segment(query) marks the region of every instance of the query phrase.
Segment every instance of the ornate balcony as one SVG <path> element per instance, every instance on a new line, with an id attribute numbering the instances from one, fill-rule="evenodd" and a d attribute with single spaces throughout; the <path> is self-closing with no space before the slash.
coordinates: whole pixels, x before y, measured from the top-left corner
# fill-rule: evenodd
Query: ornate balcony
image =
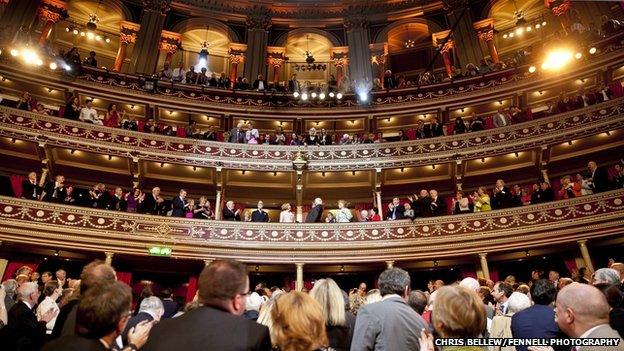
<path id="1" fill-rule="evenodd" d="M 43 246 L 146 255 L 150 246 L 166 246 L 173 249 L 172 257 L 192 259 L 233 258 L 251 262 L 280 263 L 293 262 L 316 263 L 365 262 L 375 260 L 435 259 L 481 252 L 486 249 L 490 252 L 514 249 L 525 249 L 592 238 L 621 235 L 624 222 L 624 189 L 600 194 L 538 205 L 481 213 L 420 219 L 413 221 L 373 222 L 337 224 L 293 224 L 275 223 L 267 224 L 179 219 L 90 209 L 4 197 L 0 197 L 0 239 L 6 241 L 27 242 Z"/>
<path id="2" fill-rule="evenodd" d="M 473 133 L 429 139 L 401 142 L 335 146 L 318 146 L 310 147 L 237 144 L 202 141 L 149 134 L 116 129 L 62 119 L 4 107 L 0 107 L 0 135 L 50 145 L 117 156 L 136 158 L 158 162 L 168 162 L 193 166 L 272 171 L 287 171 L 293 169 L 293 161 L 300 153 L 306 160 L 308 171 L 337 171 L 385 168 L 396 168 L 445 163 L 516 152 L 564 142 L 618 129 L 624 127 L 624 97 L 609 102 L 566 113 L 496 129 Z"/>

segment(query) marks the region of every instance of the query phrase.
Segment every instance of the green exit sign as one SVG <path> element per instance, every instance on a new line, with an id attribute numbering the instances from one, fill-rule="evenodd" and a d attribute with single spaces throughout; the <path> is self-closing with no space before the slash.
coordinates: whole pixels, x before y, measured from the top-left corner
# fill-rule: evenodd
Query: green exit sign
<path id="1" fill-rule="evenodd" d="M 149 255 L 154 256 L 162 256 L 167 257 L 171 256 L 172 250 L 171 248 L 167 247 L 153 246 L 148 249 L 148 251 Z"/>

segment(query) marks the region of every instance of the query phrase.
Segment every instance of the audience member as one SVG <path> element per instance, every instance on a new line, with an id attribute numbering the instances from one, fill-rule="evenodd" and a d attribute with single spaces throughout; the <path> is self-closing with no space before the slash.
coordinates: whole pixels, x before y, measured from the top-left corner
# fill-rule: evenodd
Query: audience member
<path id="1" fill-rule="evenodd" d="M 99 118 L 97 110 L 93 108 L 93 100 L 89 99 L 87 100 L 86 101 L 86 106 L 82 108 L 80 112 L 79 119 L 80 121 L 90 123 L 92 124 L 103 125 L 103 123 Z"/>
<path id="2" fill-rule="evenodd" d="M 139 323 L 146 322 L 152 322 L 156 323 L 160 321 L 164 313 L 164 308 L 163 303 L 157 296 L 153 296 L 145 298 L 141 301 L 139 311 L 137 315 L 133 316 L 128 320 L 126 325 L 121 334 L 124 346 L 128 344 L 128 339 L 130 331 L 134 329 Z"/>
<path id="3" fill-rule="evenodd" d="M 227 201 L 225 206 L 223 210 L 223 220 L 228 221 L 241 221 L 241 217 L 240 214 L 241 210 L 235 208 L 235 205 L 233 201 Z"/>
<path id="4" fill-rule="evenodd" d="M 355 324 L 355 320 L 354 316 L 346 311 L 343 295 L 337 284 L 330 278 L 317 280 L 314 286 L 310 292 L 310 296 L 315 299 L 322 309 L 328 341 L 327 346 L 337 351 L 346 351 L 350 350 L 353 328 Z"/>
<path id="5" fill-rule="evenodd" d="M 338 210 L 337 208 L 335 215 L 337 224 L 338 223 L 345 223 L 350 222 L 353 216 L 350 210 L 346 207 L 345 208 L 346 202 L 343 200 L 339 200 L 338 203 Z"/>
<path id="6" fill-rule="evenodd" d="M 306 218 L 306 223 L 317 223 L 321 221 L 321 219 L 323 212 L 323 206 L 322 199 L 320 198 L 315 198 L 314 203 L 313 201 L 312 207 L 308 214 Z"/>
<path id="7" fill-rule="evenodd" d="M 254 222 L 269 222 L 270 220 L 268 213 L 263 209 L 263 201 L 258 201 L 257 205 L 257 209 L 252 212 L 251 217 L 251 221 Z"/>

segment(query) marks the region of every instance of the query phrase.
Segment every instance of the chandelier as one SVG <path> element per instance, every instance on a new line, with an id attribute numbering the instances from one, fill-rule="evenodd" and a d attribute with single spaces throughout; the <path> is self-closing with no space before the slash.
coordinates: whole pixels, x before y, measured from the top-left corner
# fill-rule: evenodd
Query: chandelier
<path id="1" fill-rule="evenodd" d="M 97 26 L 100 20 L 98 13 L 102 0 L 100 0 L 96 9 L 94 13 L 89 13 L 89 18 L 84 27 L 77 23 L 71 23 L 65 28 L 66 32 L 74 34 L 76 36 L 86 37 L 90 40 L 103 41 L 110 44 L 111 39 L 102 30 L 98 31 Z"/>
<path id="2" fill-rule="evenodd" d="M 543 16 L 539 18 L 532 21 L 527 21 L 524 16 L 523 10 L 517 8 L 515 0 L 513 2 L 515 8 L 514 15 L 516 20 L 515 25 L 508 32 L 503 34 L 503 39 L 512 38 L 518 36 L 522 36 L 525 32 L 529 33 L 535 30 L 539 30 L 544 27 L 548 23 L 544 20 Z"/>
<path id="3" fill-rule="evenodd" d="M 309 49 L 309 35 L 306 35 L 306 46 L 307 48 L 305 52 L 305 62 L 309 65 L 313 64 L 315 61 L 315 59 L 312 53 Z"/>
<path id="4" fill-rule="evenodd" d="M 414 40 L 410 39 L 409 39 L 404 43 L 406 49 L 407 48 L 413 48 L 415 44 Z"/>

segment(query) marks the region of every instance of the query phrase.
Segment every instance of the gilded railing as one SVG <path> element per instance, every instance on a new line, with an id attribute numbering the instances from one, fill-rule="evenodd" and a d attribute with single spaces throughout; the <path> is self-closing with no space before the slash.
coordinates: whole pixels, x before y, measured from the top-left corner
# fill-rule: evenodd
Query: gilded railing
<path id="1" fill-rule="evenodd" d="M 230 257 L 250 262 L 300 262 L 317 263 L 364 262 L 376 260 L 431 259 L 482 252 L 486 247 L 489 252 L 504 250 L 532 248 L 597 237 L 621 235 L 624 222 L 624 189 L 594 195 L 549 203 L 481 213 L 399 221 L 321 224 L 296 224 L 276 223 L 266 224 L 243 222 L 209 221 L 163 217 L 91 209 L 5 197 L 0 197 L 0 240 L 11 241 L 61 248 L 103 251 L 141 255 L 148 255 L 148 247 L 155 246 L 172 247 L 174 257 L 197 259 Z"/>
<path id="2" fill-rule="evenodd" d="M 274 171 L 287 171 L 293 169 L 292 160 L 300 154 L 307 160 L 307 169 L 314 171 L 353 170 L 406 167 L 445 163 L 465 159 L 473 159 L 520 151 L 563 142 L 617 129 L 624 127 L 624 97 L 615 100 L 566 113 L 495 129 L 472 133 L 420 140 L 371 144 L 321 146 L 283 146 L 240 144 L 204 141 L 121 130 L 53 117 L 0 106 L 0 135 L 68 148 L 159 162 L 168 162 L 193 166 Z"/>

